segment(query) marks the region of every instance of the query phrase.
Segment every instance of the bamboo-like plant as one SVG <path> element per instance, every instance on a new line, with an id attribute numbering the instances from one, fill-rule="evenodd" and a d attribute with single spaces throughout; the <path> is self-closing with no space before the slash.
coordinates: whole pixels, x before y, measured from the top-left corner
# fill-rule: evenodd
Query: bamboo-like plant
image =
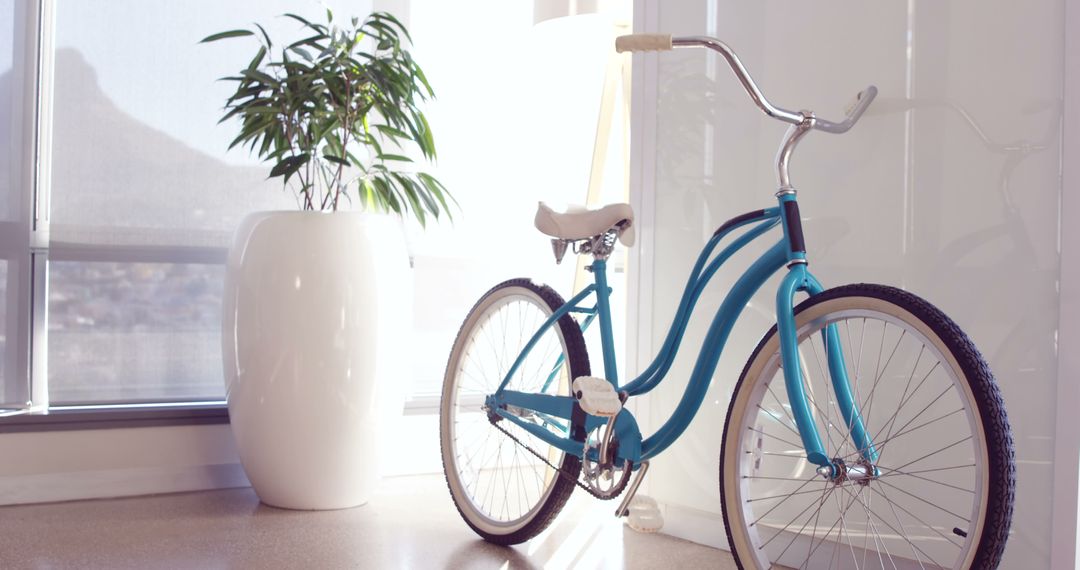
<path id="1" fill-rule="evenodd" d="M 228 98 L 221 122 L 239 117 L 242 130 L 228 148 L 244 145 L 263 159 L 274 163 L 269 177 L 282 177 L 286 188 L 293 179 L 304 210 L 337 210 L 343 196 L 349 201 L 352 188 L 366 209 L 412 215 L 423 225 L 429 216 L 449 215 L 450 193 L 433 175 L 410 168 L 410 149 L 418 149 L 425 160 L 435 160 L 436 152 L 432 131 L 419 105 L 435 95 L 425 75 L 401 41 L 412 41 L 404 25 L 388 13 L 374 13 L 362 21 L 354 17 L 346 28 L 334 25 L 332 12 L 327 10 L 327 24 L 313 23 L 295 14 L 283 15 L 302 24 L 306 37 L 276 48 L 265 28 L 256 23 L 257 30 L 232 30 L 207 36 L 202 43 L 251 35 L 260 42 L 256 55 L 238 75 L 222 78 L 237 83 L 236 91 Z"/>

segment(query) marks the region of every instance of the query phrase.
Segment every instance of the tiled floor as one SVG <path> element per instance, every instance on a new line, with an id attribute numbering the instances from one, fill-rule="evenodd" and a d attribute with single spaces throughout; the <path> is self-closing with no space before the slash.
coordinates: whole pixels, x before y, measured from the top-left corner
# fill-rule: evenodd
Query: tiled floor
<path id="1" fill-rule="evenodd" d="M 507 549 L 480 541 L 458 516 L 440 476 L 387 478 L 375 498 L 366 506 L 338 511 L 308 512 L 282 510 L 261 505 L 250 488 L 147 497 L 0 508 L 0 568 L 106 568 L 110 569 L 183 568 L 201 569 L 236 568 L 493 568 L 735 568 L 728 553 L 666 536 L 638 534 L 610 515 L 615 505 L 576 493 L 566 510 L 545 533 L 526 544 Z"/>

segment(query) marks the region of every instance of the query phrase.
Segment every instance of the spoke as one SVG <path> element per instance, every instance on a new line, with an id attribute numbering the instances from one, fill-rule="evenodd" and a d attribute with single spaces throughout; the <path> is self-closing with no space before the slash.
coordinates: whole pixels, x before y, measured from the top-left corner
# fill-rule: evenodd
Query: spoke
<path id="1" fill-rule="evenodd" d="M 874 383 L 868 396 L 866 404 L 864 417 L 870 419 L 874 400 L 874 395 L 879 385 L 895 355 L 902 341 L 906 334 L 906 330 L 902 329 L 899 337 L 891 352 L 886 360 L 885 364 L 875 376 Z M 881 346 L 884 347 L 885 332 L 888 327 L 887 322 L 882 334 L 882 341 Z M 881 353 L 879 348 L 879 362 Z"/>
<path id="2" fill-rule="evenodd" d="M 884 519 L 873 510 L 871 507 L 868 514 L 875 516 L 881 520 L 881 524 L 886 526 L 892 531 L 896 533 L 897 537 L 903 538 L 905 542 L 929 560 L 936 566 L 940 568 L 946 568 L 938 563 L 929 555 L 920 548 L 916 544 L 909 540 L 903 532 L 898 531 L 889 524 L 889 521 Z M 864 547 L 863 552 L 863 565 L 865 566 L 866 549 Z M 848 494 L 852 493 L 846 489 L 845 489 Z M 866 533 L 863 534 L 865 538 Z M 919 563 L 921 567 L 921 561 Z"/>
<path id="3" fill-rule="evenodd" d="M 935 503 L 918 496 L 888 482 L 888 481 L 878 480 L 881 484 L 886 485 L 919 501 L 933 507 L 950 515 L 964 521 L 970 525 L 971 521 L 970 520 L 947 509 Z"/>
<path id="4" fill-rule="evenodd" d="M 798 431 L 790 426 L 784 422 L 778 417 L 770 411 L 765 409 L 759 404 L 756 406 L 763 412 L 768 415 L 775 420 L 781 425 L 785 427 L 790 431 L 797 436 L 801 437 Z"/>
<path id="5" fill-rule="evenodd" d="M 751 503 L 765 501 L 780 498 L 788 498 L 794 496 L 819 492 L 815 489 L 804 491 L 796 491 L 791 493 L 775 495 L 745 500 L 746 503 Z M 811 478 L 808 483 L 814 481 Z M 822 482 L 826 482 L 823 479 Z"/>
<path id="6" fill-rule="evenodd" d="M 771 389 L 771 383 L 765 385 L 767 390 L 777 404 L 784 412 L 787 418 L 791 421 L 791 425 L 793 425 L 797 427 L 797 423 L 794 418 L 780 400 Z"/>
<path id="7" fill-rule="evenodd" d="M 917 474 L 950 470 L 965 468 L 977 467 L 975 463 L 968 464 L 938 468 L 926 469 L 915 471 L 907 471 L 903 473 L 910 474 Z M 899 471 L 896 469 L 889 468 L 886 470 L 893 471 Z"/>
<path id="8" fill-rule="evenodd" d="M 493 337 L 490 328 L 485 326 L 481 328 L 480 332 L 485 336 L 493 358 L 496 364 L 497 368 L 501 372 L 508 370 L 503 356 L 503 352 L 500 352 L 498 347 Z"/>
<path id="9" fill-rule="evenodd" d="M 850 536 L 850 531 L 847 531 L 848 537 L 847 541 L 852 558 L 852 562 L 858 567 L 858 561 L 857 556 L 854 550 L 854 546 Z M 845 532 L 847 528 L 846 517 L 842 516 L 840 517 L 841 523 L 841 533 Z M 842 503 L 842 496 L 838 494 L 836 497 L 837 511 L 840 512 L 840 506 Z M 837 548 L 833 550 L 836 555 L 837 565 L 839 568 L 839 553 L 842 548 Z M 841 547 L 843 546 L 843 534 L 841 534 Z"/>
<path id="10" fill-rule="evenodd" d="M 795 448 L 799 448 L 803 447 L 799 444 L 796 444 L 784 439 L 771 434 L 766 433 L 762 430 L 757 429 L 753 428 L 748 428 L 749 430 L 771 438 L 775 439 Z"/>
<path id="11" fill-rule="evenodd" d="M 908 466 L 923 460 L 972 439 L 972 435 L 937 450 L 918 458 L 893 469 L 894 470 L 901 470 Z"/>
<path id="12" fill-rule="evenodd" d="M 495 465 L 489 477 L 488 486 L 486 493 L 487 498 L 483 500 L 481 507 L 493 516 L 497 516 L 497 514 L 488 506 L 490 501 L 493 499 L 496 485 L 496 480 L 501 464 L 500 455 L 502 441 L 495 448 L 493 458 Z"/>
<path id="13" fill-rule="evenodd" d="M 858 357 L 857 361 L 855 362 L 856 366 L 856 380 L 861 376 L 861 367 L 863 350 L 865 343 L 866 318 L 862 318 L 862 326 L 860 334 L 860 339 Z"/>
<path id="14" fill-rule="evenodd" d="M 800 449 L 789 452 L 767 452 L 765 451 L 759 452 L 764 455 L 804 460 L 805 458 L 805 451 Z M 745 454 L 753 454 L 753 451 L 744 451 Z"/>
<path id="15" fill-rule="evenodd" d="M 961 408 L 919 425 L 915 427 L 896 434 L 888 438 L 877 443 L 879 452 L 883 450 L 886 444 L 898 438 L 916 431 L 922 428 L 960 412 L 965 411 Z M 855 455 L 854 453 L 844 456 L 845 460 L 846 459 Z M 881 453 L 879 457 L 878 461 L 881 462 Z"/>
<path id="16" fill-rule="evenodd" d="M 817 499 L 814 499 L 801 511 L 792 518 L 788 523 L 765 542 L 759 546 L 759 550 L 764 548 L 777 537 L 779 536 L 794 524 L 796 520 L 809 510 L 816 504 L 820 504 Z M 823 492 L 826 497 L 833 492 L 827 484 Z M 795 538 L 797 538 L 809 523 L 809 517 L 799 532 L 795 534 Z M 783 555 L 783 554 L 787 549 L 786 547 L 777 558 Z M 788 546 L 790 548 L 790 542 Z"/>
<path id="17" fill-rule="evenodd" d="M 882 490 L 881 493 L 883 498 L 887 502 L 894 517 L 901 531 L 900 535 L 911 548 L 914 556 L 919 564 L 920 568 L 925 569 L 918 551 L 907 537 L 907 532 L 901 519 L 896 511 L 896 505 L 888 497 L 886 493 Z M 899 507 L 903 510 L 902 506 Z"/>
<path id="18" fill-rule="evenodd" d="M 904 433 L 904 430 L 924 413 L 935 403 L 952 389 L 952 386 L 946 386 L 945 390 L 943 391 L 921 410 L 902 427 L 900 429 L 901 433 L 893 436 L 887 436 L 885 442 L 887 442 L 898 437 Z M 885 443 L 880 446 L 883 451 Z"/>
<path id="19" fill-rule="evenodd" d="M 907 398 L 906 400 L 902 400 L 896 411 L 895 411 L 889 421 L 892 421 L 896 418 L 903 408 L 915 395 L 921 388 L 940 364 L 940 362 L 936 362 L 934 366 L 929 370 L 916 387 Z M 885 428 L 883 423 L 883 427 L 874 434 L 873 441 L 877 441 L 879 437 L 884 433 Z"/>
<path id="20" fill-rule="evenodd" d="M 835 528 L 846 515 L 855 502 L 854 497 L 840 512 L 837 521 L 833 523 L 832 527 L 825 534 L 821 542 L 819 542 L 817 547 L 811 549 L 809 556 L 812 556 L 815 551 L 820 547 Z M 851 494 L 847 490 L 845 485 L 836 486 L 834 485 L 832 489 L 840 488 L 842 490 Z M 814 541 L 812 537 L 811 542 L 812 548 L 813 546 Z"/>
<path id="21" fill-rule="evenodd" d="M 798 481 L 813 482 L 819 480 L 815 478 L 805 479 L 806 478 L 786 477 L 762 476 L 742 476 L 743 479 L 758 480 L 770 480 L 785 481 L 800 482 Z M 822 479 L 818 482 L 823 482 L 826 480 Z"/>
<path id="22" fill-rule="evenodd" d="M 518 519 L 525 511 L 522 501 L 521 471 L 520 470 L 520 458 L 518 446 L 513 446 L 514 457 L 511 467 L 513 471 L 510 478 L 515 479 L 517 493 Z"/>
<path id="23" fill-rule="evenodd" d="M 811 536 L 811 545 L 812 545 L 817 533 L 822 507 L 829 496 L 823 493 L 823 496 L 819 502 L 817 511 L 814 517 L 814 524 Z M 810 558 L 812 551 L 809 551 L 807 556 L 800 568 L 804 567 L 808 567 Z M 782 552 L 778 558 L 782 557 L 783 553 Z"/>
<path id="24" fill-rule="evenodd" d="M 926 344 L 922 344 L 908 379 L 907 379 L 904 390 L 899 400 L 901 403 L 893 414 L 883 425 L 882 430 L 887 434 L 891 434 L 900 409 L 902 408 L 906 400 L 914 376 L 926 348 Z M 888 427 L 883 427 L 888 423 Z"/>
<path id="25" fill-rule="evenodd" d="M 888 546 L 878 530 L 878 526 L 874 521 L 872 515 L 876 514 L 871 511 L 870 506 L 873 496 L 873 492 L 867 486 L 867 491 L 868 499 L 865 503 L 868 521 L 869 526 L 873 531 L 877 541 L 881 547 L 893 568 L 893 570 L 897 570 L 896 566 L 888 549 Z M 884 562 L 880 550 L 878 550 L 878 559 L 884 569 Z"/>
<path id="26" fill-rule="evenodd" d="M 752 526 L 756 524 L 762 520 L 766 516 L 767 516 L 782 504 L 783 504 L 783 500 L 769 509 L 748 525 L 748 526 Z M 815 480 L 813 479 L 807 480 L 795 490 L 795 492 L 788 496 L 791 496 L 802 490 L 804 488 L 809 484 Z"/>
<path id="27" fill-rule="evenodd" d="M 920 475 L 916 475 L 898 470 L 881 467 L 881 470 L 891 472 L 880 476 L 879 478 L 902 476 L 907 476 L 923 480 L 961 491 L 973 494 L 976 492 L 975 491 L 926 477 Z"/>
<path id="28" fill-rule="evenodd" d="M 890 507 L 895 507 L 906 513 L 924 527 L 931 530 L 939 535 L 947 542 L 957 547 L 963 549 L 962 545 L 955 543 L 952 538 L 938 530 L 935 526 L 928 523 L 907 509 L 901 504 L 895 502 L 888 498 L 887 494 L 883 488 L 879 488 L 877 492 L 881 493 L 883 498 L 889 503 Z"/>
<path id="29" fill-rule="evenodd" d="M 484 440 L 481 444 L 473 453 L 468 456 L 464 458 L 468 466 L 472 469 L 472 459 L 475 458 L 476 454 L 485 449 L 486 449 L 487 443 L 491 438 L 491 436 L 494 430 L 487 430 L 487 434 Z M 458 458 L 462 457 L 460 453 L 456 454 Z M 457 441 L 457 438 L 454 439 Z"/>
<path id="30" fill-rule="evenodd" d="M 945 568 L 946 566 L 939 563 L 920 548 L 909 540 L 903 534 L 893 527 L 879 515 L 871 509 L 870 512 L 873 516 L 877 517 L 883 524 L 899 536 L 901 536 L 910 545 L 917 550 L 927 559 L 940 568 Z"/>

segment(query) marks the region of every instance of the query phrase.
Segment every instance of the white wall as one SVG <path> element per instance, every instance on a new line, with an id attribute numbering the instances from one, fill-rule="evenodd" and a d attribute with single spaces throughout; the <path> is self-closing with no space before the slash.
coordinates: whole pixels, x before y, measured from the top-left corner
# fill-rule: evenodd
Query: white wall
<path id="1" fill-rule="evenodd" d="M 159 493 L 243 486 L 249 485 L 239 464 L 229 425 L 202 426 L 162 427 L 4 434 L 0 439 L 0 457 L 6 458 L 0 475 L 0 505 Z"/>
<path id="2" fill-rule="evenodd" d="M 842 137 L 813 133 L 803 142 L 791 168 L 798 188 L 812 267 L 827 286 L 863 280 L 898 285 L 930 299 L 964 327 L 991 363 L 1005 396 L 1016 440 L 1018 479 L 1016 509 L 1004 567 L 1050 565 L 1055 414 L 1058 385 L 1058 281 L 1060 273 L 1059 202 L 1062 196 L 1060 132 L 1064 67 L 1064 1 L 1017 4 L 1003 1 L 873 3 L 829 1 L 798 9 L 785 2 L 670 1 L 637 3 L 636 31 L 716 35 L 734 47 L 771 101 L 788 109 L 812 109 L 825 118 L 840 118 L 854 93 L 873 82 L 881 96 L 857 128 Z M 644 281 L 638 309 L 643 325 L 651 329 L 651 351 L 661 346 L 689 267 L 712 231 L 726 219 L 743 212 L 774 205 L 775 175 L 773 159 L 785 125 L 763 118 L 740 89 L 723 60 L 697 49 L 662 54 L 655 62 L 637 65 L 634 135 L 645 163 L 633 186 L 655 215 L 652 240 L 644 246 L 653 279 Z M 650 491 L 669 507 L 669 532 L 727 547 L 719 512 L 717 461 L 728 398 L 745 360 L 773 317 L 769 286 L 751 304 L 729 342 L 704 406 L 683 439 L 655 461 Z M 738 273 L 723 270 L 699 305 L 704 316 L 691 322 L 686 351 L 651 401 L 645 431 L 666 419 L 681 393 L 709 319 Z M 1010 154 L 987 143 L 965 123 L 962 112 L 970 115 L 993 143 L 1027 142 L 1045 147 L 1009 167 Z"/>
<path id="3" fill-rule="evenodd" d="M 230 426 L 210 425 L 104 429 L 0 434 L 0 457 L 5 458 L 0 473 L 0 506 L 6 505 L 166 493 L 250 486 L 240 463 Z M 384 476 L 441 472 L 437 414 L 404 415 L 391 423 L 394 445 L 383 449 L 382 468 Z"/>

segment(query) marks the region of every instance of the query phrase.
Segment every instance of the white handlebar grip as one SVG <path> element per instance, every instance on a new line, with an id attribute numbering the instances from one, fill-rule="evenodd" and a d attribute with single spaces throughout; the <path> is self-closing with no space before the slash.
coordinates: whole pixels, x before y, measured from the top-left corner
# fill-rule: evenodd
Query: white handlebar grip
<path id="1" fill-rule="evenodd" d="M 616 51 L 620 53 L 624 52 L 653 51 L 672 50 L 672 36 L 669 34 L 633 34 L 617 37 L 615 43 Z"/>

